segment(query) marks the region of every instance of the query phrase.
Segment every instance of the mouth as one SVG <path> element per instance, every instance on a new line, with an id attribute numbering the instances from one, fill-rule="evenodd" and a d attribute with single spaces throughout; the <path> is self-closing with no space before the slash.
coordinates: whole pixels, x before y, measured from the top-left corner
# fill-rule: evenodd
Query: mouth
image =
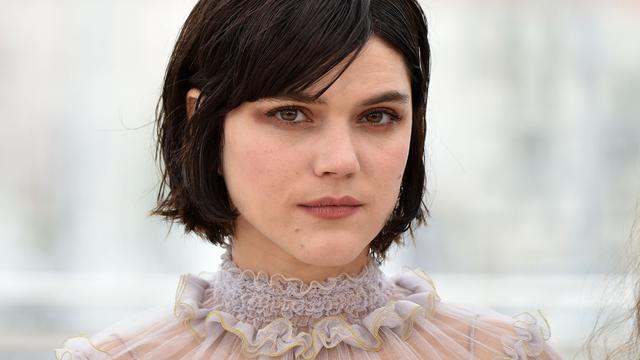
<path id="1" fill-rule="evenodd" d="M 299 206 L 307 213 L 315 217 L 322 219 L 340 219 L 348 217 L 356 213 L 363 205 L 358 205 L 356 206 Z"/>
<path id="2" fill-rule="evenodd" d="M 361 206 L 364 204 L 356 198 L 349 196 L 343 196 L 338 198 L 332 197 L 327 196 L 313 200 L 300 204 L 300 206 L 311 207 L 324 207 L 331 206 L 342 207 L 346 206 L 350 207 L 357 206 Z"/>

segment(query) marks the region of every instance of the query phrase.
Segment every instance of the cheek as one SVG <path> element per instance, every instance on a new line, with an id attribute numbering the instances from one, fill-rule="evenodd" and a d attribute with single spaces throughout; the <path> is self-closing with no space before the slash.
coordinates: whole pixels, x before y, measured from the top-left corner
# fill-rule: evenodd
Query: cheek
<path id="1" fill-rule="evenodd" d="M 372 179 L 372 184 L 375 195 L 376 208 L 375 212 L 384 220 L 393 210 L 397 201 L 408 156 L 410 147 L 410 132 L 400 134 L 396 137 L 385 142 L 384 145 L 377 148 L 370 148 L 367 157 L 367 161 L 371 172 L 368 178 Z"/>
<path id="2" fill-rule="evenodd" d="M 234 133 L 233 128 L 226 135 L 223 156 L 223 172 L 231 198 L 237 208 L 242 212 L 243 209 L 261 208 L 273 203 L 270 199 L 283 196 L 287 186 L 287 179 L 295 178 L 295 158 L 283 147 L 277 143 L 265 141 L 263 136 L 246 131 L 240 135 Z"/>
<path id="3" fill-rule="evenodd" d="M 397 146 L 389 149 L 384 160 L 378 169 L 380 182 L 377 187 L 380 189 L 389 189 L 383 193 L 385 193 L 386 200 L 390 205 L 394 206 L 398 196 L 406 164 L 406 160 L 408 155 L 408 147 L 404 146 Z"/>
<path id="4" fill-rule="evenodd" d="M 407 142 L 400 142 L 396 144 L 390 148 L 387 154 L 388 156 L 386 165 L 388 166 L 388 170 L 392 173 L 396 175 L 396 180 L 400 180 L 404 172 L 408 156 L 410 146 L 408 139 Z"/>
<path id="5" fill-rule="evenodd" d="M 403 131 L 387 141 L 375 151 L 370 149 L 369 161 L 374 169 L 377 178 L 389 185 L 396 184 L 398 189 L 405 169 L 410 147 L 410 131 Z M 391 189 L 397 190 L 392 185 Z"/>

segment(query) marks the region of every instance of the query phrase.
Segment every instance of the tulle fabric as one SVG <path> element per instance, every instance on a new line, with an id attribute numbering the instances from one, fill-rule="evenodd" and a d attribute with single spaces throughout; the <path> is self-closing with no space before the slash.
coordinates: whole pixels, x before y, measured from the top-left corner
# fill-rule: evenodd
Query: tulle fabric
<path id="1" fill-rule="evenodd" d="M 514 360 L 535 359 L 561 359 L 548 345 L 549 331 L 547 323 L 527 313 L 511 318 L 487 309 L 476 309 L 444 303 L 440 300 L 429 277 L 420 270 L 406 271 L 387 280 L 394 291 L 386 304 L 370 312 L 359 321 L 349 321 L 343 316 L 325 316 L 308 327 L 300 328 L 285 318 L 279 318 L 259 327 L 238 320 L 230 313 L 208 306 L 204 295 L 210 292 L 211 281 L 199 276 L 183 275 L 179 284 L 173 311 L 159 309 L 119 323 L 90 338 L 71 338 L 66 341 L 63 348 L 56 350 L 57 359 L 71 360 L 90 359 L 152 359 L 156 360 L 173 359 L 375 359 L 383 360 L 411 359 L 510 359 Z"/>

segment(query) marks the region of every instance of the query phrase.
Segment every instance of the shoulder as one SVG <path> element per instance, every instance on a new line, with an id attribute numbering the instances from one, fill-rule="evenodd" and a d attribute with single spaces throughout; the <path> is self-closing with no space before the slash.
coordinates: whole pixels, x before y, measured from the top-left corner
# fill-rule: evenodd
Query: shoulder
<path id="1" fill-rule="evenodd" d="M 548 342 L 550 338 L 550 328 L 544 316 L 540 313 L 536 316 L 531 313 L 523 313 L 512 317 L 488 310 L 478 312 L 469 326 L 469 338 L 474 347 L 472 352 L 480 359 L 496 359 L 495 351 L 499 351 L 504 358 L 513 359 L 559 359 L 559 357 L 550 346 Z"/>
<path id="2" fill-rule="evenodd" d="M 212 289 L 211 280 L 215 273 L 203 272 L 197 275 L 184 273 L 180 278 L 176 291 L 174 300 L 170 303 L 138 313 L 123 319 L 90 337 L 75 337 L 67 339 L 62 347 L 55 350 L 57 360 L 116 359 L 120 360 L 139 359 L 152 359 L 156 360 L 182 358 L 181 354 L 216 352 L 214 358 L 226 358 L 237 355 L 241 338 L 229 333 L 222 325 L 236 324 L 227 318 L 219 319 L 211 315 L 218 312 L 209 308 L 205 303 Z"/>
<path id="3" fill-rule="evenodd" d="M 555 360 L 560 358 L 549 343 L 550 337 L 550 328 L 542 314 L 523 313 L 515 316 L 508 316 L 486 308 L 455 305 L 440 301 L 435 306 L 432 317 L 417 323 L 418 332 L 434 327 L 454 343 L 464 348 L 473 359 L 500 359 L 525 360 L 529 359 L 544 360 Z"/>
<path id="4" fill-rule="evenodd" d="M 193 338 L 186 323 L 175 315 L 176 305 L 171 302 L 165 302 L 165 304 L 135 313 L 120 319 L 90 336 L 79 336 L 67 338 L 64 342 L 63 346 L 55 350 L 56 359 L 61 360 L 139 359 L 144 358 L 160 359 L 159 353 L 163 347 L 170 343 L 181 343 L 184 347 L 193 346 L 197 343 Z M 181 297 L 187 301 L 201 294 L 195 288 L 203 286 L 204 280 L 197 276 L 185 273 L 181 278 L 176 291 L 176 298 Z"/>
<path id="5" fill-rule="evenodd" d="M 560 358 L 549 345 L 550 331 L 549 325 L 542 314 L 523 313 L 515 316 L 505 315 L 488 308 L 448 303 L 442 300 L 435 290 L 435 286 L 429 275 L 419 269 L 405 272 L 390 278 L 396 289 L 396 293 L 400 301 L 410 300 L 424 308 L 424 317 L 416 319 L 415 328 L 417 336 L 432 343 L 438 338 L 437 345 L 441 348 L 438 353 L 444 352 L 468 356 L 479 359 L 523 359 L 554 360 Z"/>

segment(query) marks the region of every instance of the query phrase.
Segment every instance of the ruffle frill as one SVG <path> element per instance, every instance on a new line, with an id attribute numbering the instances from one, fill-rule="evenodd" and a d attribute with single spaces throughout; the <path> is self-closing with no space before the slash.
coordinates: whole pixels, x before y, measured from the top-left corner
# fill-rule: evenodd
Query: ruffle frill
<path id="1" fill-rule="evenodd" d="M 392 293 L 392 287 L 376 264 L 374 259 L 370 259 L 366 266 L 358 274 L 352 275 L 344 273 L 321 281 L 313 281 L 306 283 L 297 278 L 290 278 L 278 273 L 271 275 L 262 272 L 256 273 L 250 270 L 238 268 L 231 258 L 230 252 L 221 256 L 222 262 L 219 271 L 214 274 L 208 274 L 210 284 L 204 291 L 204 306 L 210 308 L 215 307 L 223 312 L 234 315 L 237 321 L 249 324 L 259 329 L 279 318 L 285 318 L 291 320 L 294 326 L 306 329 L 321 318 L 340 315 L 349 322 L 359 321 L 374 310 L 386 305 Z"/>
<path id="2" fill-rule="evenodd" d="M 188 273 L 181 278 L 175 305 L 175 314 L 200 340 L 212 336 L 219 336 L 221 332 L 226 331 L 236 334 L 242 341 L 245 355 L 252 356 L 264 355 L 273 357 L 280 356 L 292 351 L 296 359 L 314 359 L 323 347 L 329 349 L 343 342 L 366 351 L 379 351 L 383 343 L 381 328 L 388 328 L 403 339 L 410 337 L 416 315 L 424 317 L 435 312 L 435 304 L 438 298 L 434 288 L 429 282 L 421 280 L 416 274 L 406 274 L 396 285 L 404 284 L 411 293 L 402 299 L 390 301 L 385 305 L 372 311 L 362 319 L 360 323 L 351 323 L 342 316 L 327 316 L 314 323 L 309 331 L 296 331 L 296 326 L 286 318 L 279 317 L 260 329 L 239 320 L 231 314 L 219 310 L 202 308 L 203 295 L 211 282 Z"/>
<path id="3" fill-rule="evenodd" d="M 433 284 L 428 275 L 419 270 L 404 272 L 388 279 L 395 288 L 396 296 L 383 306 L 372 311 L 359 322 L 355 323 L 349 322 L 342 316 L 330 316 L 322 318 L 311 326 L 309 331 L 298 331 L 296 326 L 286 318 L 278 318 L 259 328 L 245 322 L 239 321 L 233 314 L 204 306 L 205 296 L 211 285 L 211 281 L 199 276 L 188 274 L 182 276 L 178 287 L 174 309 L 175 318 L 184 325 L 199 342 L 211 344 L 218 338 L 227 333 L 235 334 L 241 341 L 244 356 L 251 358 L 260 357 L 276 357 L 286 355 L 298 359 L 314 359 L 323 348 L 330 349 L 343 343 L 358 349 L 373 352 L 379 351 L 384 344 L 383 333 L 388 329 L 405 341 L 412 335 L 416 322 L 429 321 L 439 314 L 441 303 Z M 502 349 L 495 349 L 505 354 L 496 358 L 516 360 L 526 360 L 543 354 L 548 348 L 545 344 L 548 339 L 548 327 L 541 327 L 532 315 L 526 313 L 515 318 L 512 324 L 515 334 L 501 335 Z M 63 360 L 90 359 L 114 359 L 110 354 L 92 344 L 87 338 L 71 338 L 65 344 L 65 348 L 56 350 L 57 359 Z"/>

